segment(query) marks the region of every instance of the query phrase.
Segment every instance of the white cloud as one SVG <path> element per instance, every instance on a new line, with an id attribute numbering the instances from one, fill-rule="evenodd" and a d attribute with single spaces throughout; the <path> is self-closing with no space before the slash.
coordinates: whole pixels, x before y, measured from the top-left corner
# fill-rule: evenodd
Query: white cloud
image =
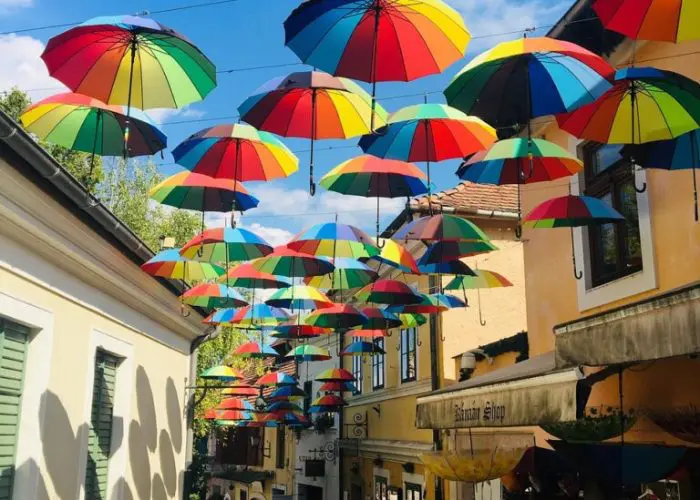
<path id="1" fill-rule="evenodd" d="M 28 92 L 32 101 L 36 101 L 47 96 L 67 90 L 60 82 L 50 77 L 47 69 L 43 61 L 40 57 L 44 49 L 44 45 L 41 41 L 29 36 L 11 34 L 9 35 L 0 35 L 0 81 L 0 90 L 8 91 L 15 87 Z M 0 0 L 0 14 L 4 7 L 14 2 L 7 0 Z"/>
<path id="2" fill-rule="evenodd" d="M 0 0 L 0 15 L 5 15 L 15 10 L 15 9 L 32 7 L 34 4 L 34 0 Z"/>
<path id="3" fill-rule="evenodd" d="M 264 226 L 258 223 L 253 223 L 249 225 L 242 224 L 242 226 L 256 234 L 273 246 L 277 246 L 285 244 L 293 237 L 293 233 L 285 229 L 278 228 L 276 227 Z"/>
<path id="4" fill-rule="evenodd" d="M 195 109 L 189 106 L 185 106 L 184 108 L 178 109 L 161 108 L 157 109 L 146 110 L 146 114 L 157 124 L 161 124 L 168 121 L 173 120 L 177 117 L 179 119 L 187 119 L 185 118 L 197 119 L 203 117 L 206 113 L 201 110 Z"/>

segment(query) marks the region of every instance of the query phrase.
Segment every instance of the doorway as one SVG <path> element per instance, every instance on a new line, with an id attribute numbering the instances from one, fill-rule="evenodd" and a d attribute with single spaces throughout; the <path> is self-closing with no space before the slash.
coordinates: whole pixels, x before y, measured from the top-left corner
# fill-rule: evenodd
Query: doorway
<path id="1" fill-rule="evenodd" d="M 316 486 L 309 485 L 303 484 L 299 484 L 299 500 L 324 500 L 323 493 L 323 488 Z"/>

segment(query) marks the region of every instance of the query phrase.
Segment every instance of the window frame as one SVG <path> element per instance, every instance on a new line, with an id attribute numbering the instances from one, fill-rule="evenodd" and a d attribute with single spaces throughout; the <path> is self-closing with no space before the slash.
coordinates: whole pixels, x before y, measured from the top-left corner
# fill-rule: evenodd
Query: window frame
<path id="1" fill-rule="evenodd" d="M 409 498 L 409 492 L 411 492 L 418 495 L 417 500 L 422 500 L 423 486 L 419 484 L 411 482 L 404 482 L 404 494 L 403 496 L 404 500 L 414 500 L 412 495 Z"/>
<path id="2" fill-rule="evenodd" d="M 373 391 L 384 389 L 386 384 L 386 354 L 380 354 L 376 353 L 371 355 L 372 381 L 372 387 Z M 385 343 L 383 338 L 376 338 L 373 343 L 378 347 L 384 350 Z"/>
<path id="3" fill-rule="evenodd" d="M 375 474 L 374 479 L 374 500 L 389 500 L 389 479 L 384 476 Z"/>
<path id="4" fill-rule="evenodd" d="M 400 342 L 399 355 L 400 379 L 401 383 L 407 383 L 417 381 L 418 363 L 418 339 L 419 329 L 416 327 L 407 328 L 401 329 L 399 333 L 399 344 Z M 409 356 L 412 352 L 413 356 L 413 376 L 409 375 L 408 364 Z M 411 330 L 413 333 L 413 339 L 412 344 L 408 344 L 410 334 Z M 406 376 L 404 376 L 404 368 L 406 368 Z"/>
<path id="5" fill-rule="evenodd" d="M 353 393 L 353 395 L 361 395 L 363 391 L 363 361 L 361 356 L 352 356 L 351 372 L 355 378 L 355 385 L 356 389 Z M 361 338 L 357 337 L 353 337 L 353 341 L 357 341 Z"/>

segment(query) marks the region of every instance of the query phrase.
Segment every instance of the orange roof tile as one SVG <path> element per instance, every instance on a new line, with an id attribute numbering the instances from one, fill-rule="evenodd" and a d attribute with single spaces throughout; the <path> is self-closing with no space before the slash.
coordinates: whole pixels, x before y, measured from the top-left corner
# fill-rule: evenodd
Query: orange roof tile
<path id="1" fill-rule="evenodd" d="M 454 188 L 432 194 L 431 202 L 432 206 L 439 211 L 443 207 L 449 207 L 461 211 L 469 212 L 479 210 L 508 212 L 517 214 L 517 185 L 502 185 L 480 184 L 464 181 Z M 411 207 L 428 208 L 428 197 L 424 196 L 411 201 Z"/>

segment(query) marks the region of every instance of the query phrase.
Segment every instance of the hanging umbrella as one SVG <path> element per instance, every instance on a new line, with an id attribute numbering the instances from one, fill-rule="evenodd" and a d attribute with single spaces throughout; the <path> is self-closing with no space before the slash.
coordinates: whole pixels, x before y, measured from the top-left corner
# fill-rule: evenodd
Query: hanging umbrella
<path id="1" fill-rule="evenodd" d="M 377 272 L 364 263 L 355 259 L 342 257 L 338 257 L 332 260 L 335 267 L 333 272 L 326 275 L 305 278 L 305 283 L 310 286 L 320 289 L 333 291 L 340 290 L 347 290 L 357 288 L 364 286 L 377 277 Z"/>
<path id="2" fill-rule="evenodd" d="M 193 238 L 182 247 L 181 254 L 185 257 L 198 260 L 224 263 L 246 261 L 267 255 L 272 251 L 272 247 L 265 240 L 248 230 L 241 228 L 218 227 L 206 230 Z"/>
<path id="3" fill-rule="evenodd" d="M 379 269 L 381 269 L 381 265 L 385 264 L 398 270 L 405 273 L 420 274 L 416 261 L 410 252 L 401 244 L 394 240 L 388 239 L 383 242 L 380 254 L 370 258 L 370 260 L 374 260 L 380 263 Z"/>
<path id="4" fill-rule="evenodd" d="M 280 372 L 271 372 L 262 376 L 256 381 L 256 385 L 261 386 L 288 386 L 286 385 L 297 386 L 297 380 L 293 377 L 287 374 Z"/>
<path id="5" fill-rule="evenodd" d="M 385 309 L 373 307 L 364 307 L 359 310 L 368 318 L 368 322 L 363 325 L 363 329 L 373 329 L 386 330 L 398 327 L 401 325 L 401 320 L 393 313 Z M 357 336 L 354 331 L 352 335 Z"/>
<path id="6" fill-rule="evenodd" d="M 213 420 L 217 418 L 217 412 L 215 408 L 210 408 L 204 411 L 203 418 L 207 420 Z"/>
<path id="7" fill-rule="evenodd" d="M 386 111 L 380 106 L 375 106 L 369 95 L 352 80 L 334 77 L 326 73 L 315 71 L 292 73 L 284 77 L 273 79 L 254 92 L 254 94 L 241 104 L 238 109 L 242 120 L 261 130 L 287 137 L 306 138 L 310 139 L 310 194 L 314 196 L 315 188 L 313 172 L 314 162 L 314 142 L 319 139 L 345 139 L 368 133 L 371 129 L 371 122 L 385 123 Z"/>
<path id="8" fill-rule="evenodd" d="M 285 358 L 295 359 L 297 361 L 322 361 L 331 359 L 332 357 L 327 349 L 312 345 L 299 345 L 286 354 Z"/>
<path id="9" fill-rule="evenodd" d="M 296 404 L 288 401 L 277 401 L 268 405 L 267 410 L 268 412 L 289 411 L 303 413 L 303 408 Z"/>
<path id="10" fill-rule="evenodd" d="M 309 325 L 338 330 L 339 329 L 347 329 L 362 325 L 369 320 L 362 312 L 352 305 L 346 304 L 335 304 L 334 306 L 314 311 L 309 314 L 304 320 L 305 324 Z"/>
<path id="11" fill-rule="evenodd" d="M 501 43 L 472 59 L 453 79 L 444 92 L 448 104 L 468 114 L 478 116 L 496 128 L 528 124 L 532 118 L 567 112 L 594 101 L 611 87 L 607 80 L 614 72 L 612 66 L 599 56 L 573 43 L 545 37 L 531 37 Z"/>
<path id="12" fill-rule="evenodd" d="M 50 39 L 41 57 L 46 64 L 50 75 L 63 83 L 73 91 L 98 99 L 108 104 L 127 105 L 124 145 L 129 142 L 129 118 L 132 106 L 140 109 L 163 108 L 181 108 L 186 105 L 203 99 L 216 85 L 216 70 L 214 65 L 203 53 L 181 34 L 151 19 L 129 15 L 96 17 Z"/>
<path id="13" fill-rule="evenodd" d="M 304 398 L 308 396 L 303 390 L 296 386 L 288 385 L 278 387 L 272 392 L 270 394 L 267 399 L 270 401 L 280 401 L 287 400 L 295 398 Z"/>
<path id="14" fill-rule="evenodd" d="M 320 181 L 321 186 L 329 190 L 348 195 L 377 198 L 376 238 L 377 244 L 381 247 L 379 237 L 380 233 L 379 224 L 380 198 L 412 197 L 428 192 L 428 188 L 425 182 L 426 176 L 414 165 L 403 161 L 382 159 L 371 155 L 363 155 L 343 162 L 325 175 Z"/>
<path id="15" fill-rule="evenodd" d="M 239 265 L 228 271 L 225 276 L 221 276 L 218 281 L 230 284 L 228 286 L 251 289 L 270 289 L 285 288 L 291 286 L 292 282 L 289 278 L 259 271 L 249 263 Z"/>
<path id="16" fill-rule="evenodd" d="M 427 323 L 427 320 L 424 315 L 412 313 L 399 313 L 398 316 L 402 322 L 401 328 L 417 328 Z"/>
<path id="17" fill-rule="evenodd" d="M 304 2 L 292 12 L 285 22 L 285 43 L 305 63 L 337 75 L 372 83 L 372 100 L 374 106 L 377 82 L 394 81 L 409 81 L 429 75 L 441 73 L 450 65 L 465 55 L 470 36 L 459 13 L 440 0 L 342 0 L 332 1 L 314 0 Z M 369 129 L 374 130 L 375 121 Z"/>
<path id="18" fill-rule="evenodd" d="M 236 410 L 227 410 L 223 411 L 217 411 L 215 424 L 218 426 L 230 426 L 237 425 L 239 422 L 252 420 L 254 418 L 252 413 L 246 411 Z"/>
<path id="19" fill-rule="evenodd" d="M 274 327 L 288 320 L 290 315 L 281 309 L 264 304 L 256 304 L 236 309 L 221 309 L 215 312 L 205 319 L 203 323 L 214 324 L 230 324 L 242 329 L 256 329 L 266 327 Z"/>
<path id="20" fill-rule="evenodd" d="M 336 368 L 324 370 L 317 374 L 314 380 L 318 381 L 329 382 L 350 382 L 357 381 L 353 374 L 349 371 L 345 369 L 339 368 L 341 369 Z"/>
<path id="21" fill-rule="evenodd" d="M 189 305 L 208 309 L 215 308 L 234 308 L 248 305 L 248 302 L 235 289 L 218 284 L 203 283 L 188 290 L 181 296 L 184 303 Z"/>
<path id="22" fill-rule="evenodd" d="M 320 309 L 333 305 L 333 301 L 317 289 L 313 287 L 305 285 L 295 285 L 288 288 L 278 290 L 265 301 L 267 305 L 291 309 L 305 309 L 309 310 Z"/>
<path id="23" fill-rule="evenodd" d="M 224 269 L 214 264 L 189 260 L 181 256 L 178 248 L 174 248 L 161 251 L 145 263 L 141 265 L 141 269 L 149 275 L 172 279 L 187 281 L 204 281 L 216 278 L 224 273 Z"/>
<path id="24" fill-rule="evenodd" d="M 265 427 L 270 428 L 274 428 L 278 427 L 278 423 L 274 421 L 270 420 L 265 420 L 265 417 L 269 414 L 263 413 L 258 412 L 251 414 L 253 420 L 247 420 L 234 422 L 236 427 L 244 427 L 263 428 Z"/>
<path id="25" fill-rule="evenodd" d="M 251 403 L 244 399 L 238 398 L 226 398 L 219 403 L 216 407 L 217 410 L 234 410 L 251 411 L 255 411 L 255 410 Z"/>
<path id="26" fill-rule="evenodd" d="M 474 275 L 474 272 L 467 264 L 460 260 L 448 260 L 440 262 L 430 263 L 426 261 L 431 259 L 428 257 L 424 262 L 422 258 L 420 258 L 418 264 L 419 271 L 423 274 L 459 275 L 469 276 L 470 275 Z"/>
<path id="27" fill-rule="evenodd" d="M 324 257 L 311 255 L 307 253 L 303 253 L 284 246 L 277 246 L 272 253 L 264 257 L 251 261 L 250 264 L 256 270 L 276 275 L 294 278 L 298 278 L 328 274 L 334 270 L 334 266 L 330 259 Z"/>
<path id="28" fill-rule="evenodd" d="M 356 386 L 350 382 L 330 381 L 332 382 L 326 382 L 321 385 L 319 389 L 320 392 L 350 392 L 354 393 L 358 390 Z"/>
<path id="29" fill-rule="evenodd" d="M 352 356 L 368 354 L 372 355 L 377 354 L 385 354 L 384 350 L 373 342 L 359 341 L 353 341 L 347 346 L 342 349 L 339 354 L 341 356 Z"/>
<path id="30" fill-rule="evenodd" d="M 129 124 L 131 129 L 125 154 L 130 157 L 153 155 L 167 146 L 167 137 L 144 112 L 133 110 L 129 119 L 123 106 L 106 104 L 89 96 L 69 92 L 55 95 L 44 99 L 32 105 L 24 111 L 20 118 L 25 128 L 39 138 L 72 150 L 91 153 L 90 168 L 87 180 L 92 178 L 95 156 L 121 156 L 126 149 L 122 139 Z"/>
<path id="31" fill-rule="evenodd" d="M 290 249 L 308 254 L 333 258 L 342 257 L 357 259 L 370 257 L 379 254 L 379 250 L 375 245 L 373 240 L 363 231 L 355 227 L 334 222 L 316 224 L 294 236 L 287 245 Z"/>
<path id="32" fill-rule="evenodd" d="M 697 28 L 697 20 L 700 13 L 697 2 L 690 0 L 678 0 L 670 2 L 661 0 L 644 0 L 640 1 L 618 0 L 597 0 L 591 5 L 605 28 L 622 34 L 632 39 L 661 41 L 678 43 L 700 39 L 700 32 Z"/>
<path id="33" fill-rule="evenodd" d="M 446 304 L 440 301 L 435 295 L 427 294 L 419 294 L 420 301 L 412 304 L 401 304 L 388 306 L 388 310 L 394 313 L 437 314 L 451 308 Z"/>
<path id="34" fill-rule="evenodd" d="M 387 330 L 381 329 L 367 329 L 363 327 L 363 329 L 356 330 L 354 329 L 350 332 L 354 338 L 370 338 L 368 339 L 383 338 L 389 336 L 386 331 Z"/>
<path id="35" fill-rule="evenodd" d="M 209 380 L 217 380 L 223 382 L 232 382 L 244 378 L 242 374 L 237 370 L 225 365 L 217 365 L 204 370 L 198 377 Z"/>
<path id="36" fill-rule="evenodd" d="M 338 407 L 348 405 L 341 397 L 333 395 L 324 395 L 312 401 L 312 406 L 319 407 Z"/>
<path id="37" fill-rule="evenodd" d="M 447 214 L 439 214 L 433 216 L 421 218 L 403 226 L 392 238 L 396 240 L 421 240 L 427 242 L 444 242 L 448 241 L 463 242 L 477 242 L 481 241 L 488 242 L 489 240 L 485 233 L 477 226 L 472 222 L 461 217 Z"/>
<path id="38" fill-rule="evenodd" d="M 270 345 L 259 342 L 248 342 L 236 348 L 231 354 L 234 355 L 246 358 L 253 358 L 258 359 L 279 357 L 279 353 Z"/>
<path id="39" fill-rule="evenodd" d="M 236 383 L 222 391 L 222 396 L 237 397 L 244 397 L 257 396 L 259 393 L 259 388 L 251 385 Z"/>
<path id="40" fill-rule="evenodd" d="M 481 325 L 483 326 L 487 323 L 482 318 L 480 299 L 480 289 L 507 287 L 513 286 L 513 284 L 500 274 L 493 271 L 475 269 L 476 276 L 456 276 L 445 288 L 445 290 L 455 290 L 462 289 L 464 296 L 465 302 L 467 302 L 466 293 L 466 289 L 476 289 L 478 301 L 479 319 Z"/>
<path id="41" fill-rule="evenodd" d="M 265 422 L 276 422 L 280 424 L 292 427 L 305 427 L 309 425 L 308 419 L 301 413 L 289 411 L 279 411 L 275 412 L 271 412 L 263 418 Z"/>
<path id="42" fill-rule="evenodd" d="M 442 266 L 457 259 L 481 254 L 490 252 L 499 249 L 489 241 L 444 241 L 430 244 L 418 261 L 419 266 L 434 265 Z"/>
<path id="43" fill-rule="evenodd" d="M 573 227 L 600 225 L 624 221 L 624 217 L 612 207 L 601 200 L 593 197 L 568 195 L 545 201 L 533 209 L 525 218 L 525 226 L 535 228 L 551 228 L 566 227 L 570 229 L 574 275 L 577 279 L 581 279 L 583 274 L 577 270 L 574 248 Z"/>
<path id="44" fill-rule="evenodd" d="M 414 162 L 426 162 L 429 209 L 432 195 L 431 186 L 430 163 L 453 159 L 460 159 L 489 147 L 497 138 L 495 129 L 478 118 L 469 116 L 458 110 L 442 104 L 426 104 L 405 107 L 390 115 L 386 127 L 379 129 L 377 134 L 369 135 L 362 138 L 359 145 L 366 152 L 379 157 Z"/>
<path id="45" fill-rule="evenodd" d="M 329 334 L 332 330 L 325 328 L 307 325 L 297 319 L 293 318 L 286 322 L 275 327 L 273 332 L 271 332 L 271 336 L 280 339 L 297 339 L 315 337 L 325 334 Z"/>
<path id="46" fill-rule="evenodd" d="M 638 145 L 625 146 L 622 151 L 624 156 L 634 158 L 640 167 L 669 170 L 677 170 L 692 169 L 694 197 L 695 206 L 694 211 L 695 221 L 698 222 L 698 201 L 696 171 L 700 166 L 700 130 L 695 130 L 676 138 L 663 141 L 656 141 Z"/>
<path id="47" fill-rule="evenodd" d="M 460 308 L 464 308 L 468 307 L 467 301 L 459 298 L 452 295 L 441 293 L 435 293 L 437 294 L 432 294 L 440 303 L 445 305 L 449 309 Z"/>
<path id="48" fill-rule="evenodd" d="M 419 302 L 421 298 L 413 289 L 404 283 L 396 280 L 384 279 L 380 279 L 366 286 L 355 294 L 355 298 L 358 302 L 367 303 L 392 305 L 393 304 L 410 304 Z"/>

